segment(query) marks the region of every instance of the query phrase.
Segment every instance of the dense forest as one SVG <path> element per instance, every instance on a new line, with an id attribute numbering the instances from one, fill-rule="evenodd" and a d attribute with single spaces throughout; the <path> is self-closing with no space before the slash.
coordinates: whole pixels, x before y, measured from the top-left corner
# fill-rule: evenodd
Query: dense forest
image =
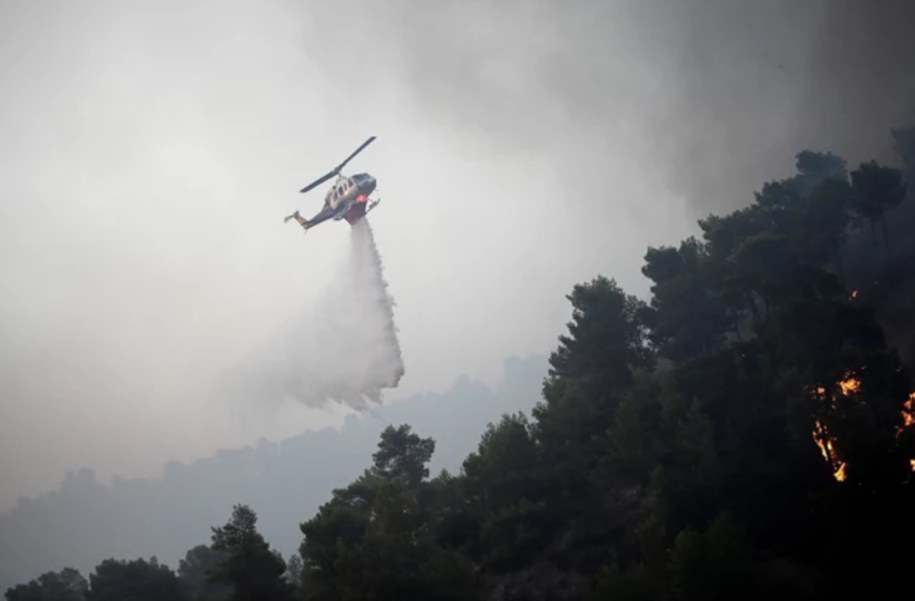
<path id="1" fill-rule="evenodd" d="M 915 128 L 891 131 L 902 170 L 869 161 L 854 167 L 829 152 L 799 152 L 793 178 L 765 183 L 749 207 L 698 221 L 702 233 L 675 246 L 647 249 L 642 273 L 653 282 L 649 301 L 639 300 L 602 275 L 574 287 L 568 297 L 574 314 L 552 355 L 540 402 L 530 414 L 516 413 L 489 425 L 458 473 L 428 473 L 436 442 L 405 425 L 385 429 L 363 475 L 333 494 L 314 516 L 303 516 L 301 553 L 283 559 L 258 532 L 255 509 L 238 504 L 224 525 L 212 528 L 212 539 L 192 549 L 174 570 L 152 559 L 104 560 L 87 579 L 74 569 L 51 572 L 6 591 L 7 601 L 366 600 L 373 599 L 618 600 L 830 599 L 839 594 L 881 595 L 905 586 L 913 560 L 915 460 L 915 339 L 910 314 L 915 298 L 915 205 L 907 181 L 915 181 Z"/>

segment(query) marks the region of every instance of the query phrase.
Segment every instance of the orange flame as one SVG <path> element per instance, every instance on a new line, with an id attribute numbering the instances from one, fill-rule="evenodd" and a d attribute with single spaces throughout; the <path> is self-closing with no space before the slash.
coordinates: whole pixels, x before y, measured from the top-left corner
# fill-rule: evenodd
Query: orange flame
<path id="1" fill-rule="evenodd" d="M 857 379 L 852 376 L 847 375 L 845 379 L 838 382 L 838 386 L 839 386 L 843 394 L 847 396 L 851 394 L 859 392 L 861 388 L 861 382 Z"/>
<path id="2" fill-rule="evenodd" d="M 834 446 L 834 439 L 830 437 L 824 425 L 817 419 L 812 434 L 815 443 L 819 447 L 824 458 L 833 468 L 833 474 L 835 479 L 840 482 L 845 481 L 846 477 L 846 463 L 840 460 Z M 898 437 L 906 427 L 915 427 L 915 392 L 911 392 L 903 405 L 902 412 L 902 419 L 903 423 L 897 430 Z M 846 372 L 843 379 L 836 383 L 842 394 L 846 396 L 860 392 L 862 388 L 861 381 L 854 377 L 853 372 Z M 822 386 L 816 386 L 812 391 L 818 400 L 826 400 L 826 388 Z M 915 472 L 915 459 L 910 459 L 910 464 L 913 472 Z"/>
<path id="3" fill-rule="evenodd" d="M 903 427 L 915 426 L 915 392 L 912 392 L 903 405 L 902 418 L 903 416 Z"/>
<path id="4" fill-rule="evenodd" d="M 820 449 L 824 459 L 833 467 L 833 476 L 837 481 L 842 482 L 846 480 L 846 463 L 840 460 L 834 446 L 834 438 L 830 436 L 823 424 L 817 420 L 812 433 L 814 441 Z M 844 374 L 844 379 L 840 380 L 837 385 L 842 394 L 846 396 L 859 392 L 861 388 L 861 382 L 849 371 Z M 826 387 L 819 386 L 814 389 L 818 399 L 826 400 Z"/>
<path id="5" fill-rule="evenodd" d="M 842 482 L 846 480 L 846 465 L 843 461 L 839 467 L 834 473 L 834 477 L 838 482 Z"/>
<path id="6" fill-rule="evenodd" d="M 856 299 L 859 295 L 859 291 L 856 289 L 852 291 L 850 296 L 851 296 L 852 299 Z"/>
<path id="7" fill-rule="evenodd" d="M 814 430 L 812 434 L 814 441 L 820 449 L 825 460 L 832 465 L 834 478 L 840 482 L 846 480 L 846 464 L 838 459 L 833 442 L 822 423 L 817 420 L 815 423 Z"/>

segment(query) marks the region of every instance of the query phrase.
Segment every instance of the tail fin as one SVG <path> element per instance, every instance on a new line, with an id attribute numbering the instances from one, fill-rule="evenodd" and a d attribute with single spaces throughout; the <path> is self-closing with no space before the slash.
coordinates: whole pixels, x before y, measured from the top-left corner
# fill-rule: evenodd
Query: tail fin
<path id="1" fill-rule="evenodd" d="M 309 225 L 309 222 L 299 214 L 298 210 L 293 213 L 293 214 L 289 215 L 284 218 L 284 223 L 289 221 L 291 219 L 295 218 L 303 227 L 307 229 Z"/>

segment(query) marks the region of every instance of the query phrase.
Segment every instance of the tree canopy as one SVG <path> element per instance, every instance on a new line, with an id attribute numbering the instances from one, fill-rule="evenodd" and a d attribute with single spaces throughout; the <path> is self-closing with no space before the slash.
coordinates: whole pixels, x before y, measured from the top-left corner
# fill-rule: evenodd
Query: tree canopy
<path id="1" fill-rule="evenodd" d="M 908 182 L 915 174 L 915 128 L 893 131 L 903 169 L 868 161 L 850 169 L 836 154 L 807 151 L 798 153 L 793 177 L 765 183 L 750 206 L 698 221 L 700 233 L 674 245 L 646 249 L 642 271 L 651 283 L 651 298 L 639 300 L 603 274 L 574 286 L 568 297 L 573 314 L 552 355 L 539 401 L 528 414 L 505 415 L 487 427 L 457 473 L 429 474 L 435 443 L 405 424 L 384 428 L 369 467 L 301 523 L 300 554 L 287 562 L 258 534 L 254 509 L 237 504 L 228 523 L 213 530 L 212 543 L 191 549 L 175 574 L 155 561 L 103 562 L 87 583 L 71 569 L 7 590 L 7 600 L 200 599 L 354 601 L 383 599 L 620 600 L 828 599 L 904 587 L 915 554 L 909 549 L 915 526 L 909 515 L 915 496 L 915 385 L 912 380 L 914 354 L 892 343 L 912 336 L 911 309 L 915 300 L 915 244 L 889 232 L 915 229 L 915 210 Z M 876 255 L 878 225 L 884 245 Z"/>

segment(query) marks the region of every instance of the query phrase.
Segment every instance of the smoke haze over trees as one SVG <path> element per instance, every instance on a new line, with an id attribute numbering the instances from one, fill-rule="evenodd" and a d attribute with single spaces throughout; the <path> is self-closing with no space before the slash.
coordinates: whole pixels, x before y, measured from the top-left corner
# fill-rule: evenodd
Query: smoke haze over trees
<path id="1" fill-rule="evenodd" d="M 25 208 L 0 219 L 10 311 L 30 311 L 2 323 L 11 360 L 0 366 L 1 390 L 50 415 L 39 435 L 6 432 L 46 442 L 67 434 L 92 447 L 79 419 L 94 412 L 127 444 L 145 427 L 137 410 L 155 406 L 169 430 L 157 436 L 172 445 L 181 429 L 203 439 L 236 409 L 227 402 L 193 404 L 228 363 L 238 367 L 228 387 L 235 402 L 269 405 L 290 394 L 311 407 L 341 401 L 356 407 L 403 373 L 399 343 L 379 346 L 362 334 L 393 331 L 389 305 L 376 312 L 332 285 L 325 304 L 264 343 L 262 313 L 290 311 L 273 290 L 209 280 L 207 294 L 190 296 L 209 274 L 250 284 L 277 248 L 251 231 L 274 231 L 245 198 L 226 210 L 225 198 L 283 193 L 304 162 L 292 139 L 324 126 L 290 123 L 324 80 L 314 119 L 342 138 L 374 120 L 403 129 L 399 148 L 377 163 L 400 180 L 401 211 L 391 222 L 427 225 L 398 231 L 402 291 L 433 290 L 407 319 L 453 354 L 412 347 L 429 370 L 481 361 L 488 349 L 555 322 L 543 291 L 590 273 L 567 291 L 573 317 L 557 342 L 543 387 L 498 405 L 510 392 L 461 380 L 452 392 L 381 412 L 392 427 L 352 419 L 341 436 L 328 432 L 167 466 L 162 480 L 118 479 L 108 487 L 87 470 L 71 475 L 57 493 L 22 501 L 0 520 L 7 600 L 287 598 L 349 600 L 374 598 L 584 600 L 832 599 L 906 589 L 915 554 L 889 541 L 911 541 L 915 448 L 915 201 L 915 3 L 905 0 L 685 0 L 677 3 L 525 0 L 502 2 L 341 2 L 273 5 L 261 12 L 225 4 L 217 11 L 262 27 L 231 29 L 209 7 L 85 12 L 37 10 L 32 29 L 7 20 L 4 48 L 39 39 L 30 63 L 11 50 L 2 123 L 12 138 L 3 172 Z M 318 360 L 303 366 L 302 356 L 332 358 L 357 354 L 345 377 L 378 376 L 378 382 L 341 389 Z M 303 256 L 275 278 L 303 291 L 329 254 Z M 196 309 L 161 313 L 119 301 L 126 288 L 148 291 L 159 283 L 175 287 L 148 305 Z M 84 291 L 120 272 L 119 288 L 69 299 L 57 286 L 72 279 Z M 116 354 L 158 314 L 179 318 L 156 323 L 168 333 Z M 684 201 L 696 235 L 669 236 Z M 634 247 L 643 256 L 644 294 L 630 275 Z M 474 274 L 487 265 L 489 279 L 431 278 L 429 272 Z M 120 226 L 125 196 L 143 230 Z M 355 330 L 350 315 L 363 312 L 377 328 Z M 32 161 L 37 183 L 12 179 Z M 240 545 L 212 530 L 244 530 Z M 226 77 L 197 87 L 202 73 L 219 71 Z M 221 236 L 200 244 L 204 220 Z M 233 179 L 233 167 L 259 173 L 251 179 Z M 27 454 L 4 453 L 10 471 Z M 445 307 L 468 311 L 436 322 Z M 273 150 L 268 169 L 251 159 Z M 205 108 L 180 113 L 191 96 Z M 316 66 L 298 62 L 308 52 L 320 55 Z M 113 120 L 89 120 L 93 110 L 113 114 Z M 264 31 L 285 42 L 268 46 Z M 171 352 L 178 361 L 149 360 Z M 70 402 L 76 388 L 87 404 Z"/>
<path id="2" fill-rule="evenodd" d="M 625 140 L 630 156 L 617 157 L 615 163 L 649 161 L 676 195 L 685 197 L 694 212 L 729 210 L 752 202 L 751 189 L 792 169 L 791 153 L 798 149 L 831 150 L 853 162 L 896 159 L 885 132 L 908 123 L 915 108 L 915 55 L 910 51 L 915 5 L 907 0 L 804 0 L 681 0 L 676 2 L 584 0 L 570 4 L 541 0 L 512 0 L 496 3 L 450 0 L 422 6 L 405 0 L 379 5 L 351 0 L 316 8 L 318 21 L 342 18 L 360 34 L 352 45 L 325 58 L 325 68 L 345 79 L 361 56 L 371 51 L 373 64 L 387 67 L 365 76 L 404 82 L 424 110 L 470 137 L 484 136 L 501 151 L 542 154 L 559 174 L 608 173 L 625 180 L 604 157 L 613 140 Z M 607 191 L 591 204 L 586 193 L 564 202 L 601 213 Z M 332 29 L 316 27 L 309 33 L 329 45 L 336 36 Z M 372 32 L 381 29 L 393 33 L 384 44 L 377 44 Z M 619 198 L 629 212 L 652 201 L 646 198 L 634 203 Z M 605 181 L 597 176 L 591 185 L 600 190 Z"/>
<path id="3" fill-rule="evenodd" d="M 915 535 L 910 509 L 915 498 L 915 370 L 889 341 L 893 314 L 915 273 L 896 262 L 908 245 L 894 245 L 889 223 L 915 228 L 911 181 L 915 128 L 894 132 L 904 171 L 871 160 L 850 165 L 840 154 L 798 151 L 793 176 L 765 182 L 749 207 L 700 220 L 701 236 L 646 250 L 643 271 L 653 285 L 647 301 L 626 293 L 615 280 L 600 275 L 571 289 L 572 318 L 551 355 L 540 401 L 528 412 L 509 412 L 487 426 L 458 471 L 428 469 L 437 443 L 405 423 L 385 427 L 363 473 L 335 489 L 314 515 L 301 515 L 299 558 L 283 558 L 257 531 L 254 508 L 237 504 L 227 525 L 250 533 L 246 544 L 224 544 L 223 530 L 215 529 L 210 555 L 199 544 L 189 549 L 182 572 L 171 572 L 156 561 L 102 562 L 89 577 L 88 600 L 111 590 L 127 592 L 147 581 L 177 599 L 202 588 L 200 564 L 230 589 L 210 598 L 249 598 L 251 591 L 272 591 L 269 598 L 318 600 L 392 598 L 455 599 L 725 599 L 738 598 L 833 599 L 840 594 L 868 594 L 875 587 L 903 590 L 914 555 L 910 547 L 886 543 Z M 81 582 L 71 571 L 47 574 L 8 591 L 9 600 L 61 586 L 60 581 Z M 876 282 L 872 288 L 855 288 L 855 278 Z"/>
<path id="4" fill-rule="evenodd" d="M 534 356 L 506 360 L 501 380 L 488 386 L 463 376 L 442 393 L 417 395 L 375 410 L 384 422 L 372 416 L 349 416 L 340 427 L 305 433 L 273 443 L 263 440 L 246 448 L 227 449 L 192 462 L 168 462 L 159 478 L 113 478 L 109 484 L 92 469 L 73 470 L 54 492 L 21 500 L 9 511 L 0 516 L 0 590 L 39 574 L 46 567 L 69 564 L 86 574 L 105 557 L 155 557 L 176 569 L 186 550 L 205 540 L 210 527 L 224 522 L 236 502 L 247 502 L 259 510 L 258 529 L 286 556 L 296 551 L 301 539 L 296 527 L 304 514 L 313 513 L 333 488 L 343 486 L 360 472 L 386 422 L 408 421 L 438 441 L 432 469 L 457 469 L 485 425 L 502 413 L 530 409 L 538 395 L 541 380 L 546 371 L 546 357 Z"/>
<path id="5" fill-rule="evenodd" d="M 2 104 L 4 211 L 0 226 L 0 273 L 7 285 L 0 316 L 4 342 L 0 389 L 11 408 L 0 427 L 1 508 L 54 485 L 66 469 L 90 464 L 103 474 L 150 475 L 168 458 L 188 460 L 265 436 L 274 440 L 295 434 L 289 423 L 331 423 L 324 411 L 246 401 L 226 410 L 226 395 L 211 392 L 224 374 L 285 369 L 276 357 L 251 357 L 255 349 L 273 350 L 332 283 L 336 257 L 350 241 L 332 228 L 305 241 L 276 218 L 300 206 L 295 188 L 372 131 L 384 144 L 361 164 L 379 176 L 387 201 L 372 217 L 394 297 L 406 371 L 398 391 L 442 390 L 460 373 L 496 378 L 502 357 L 546 350 L 564 320 L 563 292 L 598 271 L 613 272 L 629 292 L 648 295 L 637 261 L 644 246 L 684 237 L 706 213 L 746 206 L 761 183 L 790 172 L 797 148 L 837 151 L 853 166 L 866 159 L 895 162 L 887 130 L 907 123 L 912 99 L 911 3 L 905 0 L 632 2 L 516 0 L 497 2 L 300 2 L 96 3 L 91 10 L 64 0 L 2 5 Z M 434 320 L 438 312 L 464 315 L 492 336 L 478 349 L 464 320 Z M 70 426 L 53 438 L 39 438 L 48 411 Z M 525 284 L 524 303 L 502 284 L 506 272 Z M 346 33 L 328 23 L 346 22 Z"/>

